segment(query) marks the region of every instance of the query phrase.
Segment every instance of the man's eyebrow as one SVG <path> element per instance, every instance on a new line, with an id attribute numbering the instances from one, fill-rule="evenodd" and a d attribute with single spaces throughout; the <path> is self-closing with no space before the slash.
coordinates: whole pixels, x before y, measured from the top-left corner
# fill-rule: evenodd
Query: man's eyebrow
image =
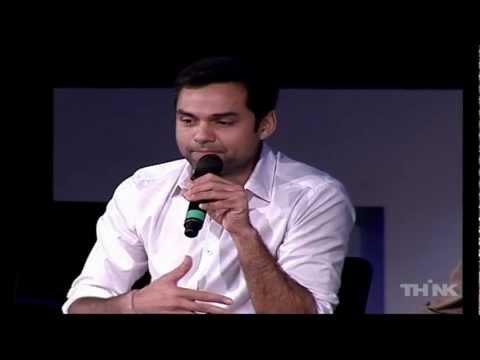
<path id="1" fill-rule="evenodd" d="M 236 112 L 226 112 L 222 113 L 216 113 L 209 115 L 209 118 L 214 119 L 222 118 L 227 117 L 237 117 L 239 114 Z M 197 117 L 195 114 L 185 111 L 181 109 L 177 109 L 176 113 L 180 115 L 187 116 L 197 119 L 198 119 L 198 115 Z"/>
<path id="2" fill-rule="evenodd" d="M 238 116 L 238 113 L 234 112 L 227 112 L 223 113 L 216 113 L 211 115 L 210 117 L 213 118 L 232 117 Z"/>
<path id="3" fill-rule="evenodd" d="M 181 109 L 179 109 L 175 112 L 180 115 L 189 116 L 194 118 L 198 118 L 197 116 L 191 113 L 185 111 Z"/>

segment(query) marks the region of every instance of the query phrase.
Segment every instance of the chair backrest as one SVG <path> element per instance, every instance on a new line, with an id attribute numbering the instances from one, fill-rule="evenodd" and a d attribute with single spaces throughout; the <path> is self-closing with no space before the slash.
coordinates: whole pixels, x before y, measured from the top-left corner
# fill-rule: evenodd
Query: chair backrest
<path id="1" fill-rule="evenodd" d="M 365 312 L 372 279 L 373 269 L 369 261 L 363 258 L 357 257 L 346 257 L 341 278 L 341 286 L 338 294 L 339 302 L 334 314 L 364 314 Z"/>

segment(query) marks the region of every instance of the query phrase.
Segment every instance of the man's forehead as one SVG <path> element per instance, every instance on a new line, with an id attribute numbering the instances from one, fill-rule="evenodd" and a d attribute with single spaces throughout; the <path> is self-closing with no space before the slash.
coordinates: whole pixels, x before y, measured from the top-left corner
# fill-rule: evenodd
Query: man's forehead
<path id="1" fill-rule="evenodd" d="M 178 98 L 177 107 L 186 111 L 188 107 L 193 108 L 209 106 L 213 108 L 218 107 L 218 110 L 222 111 L 231 111 L 227 108 L 233 108 L 244 107 L 246 104 L 246 90 L 242 85 L 234 83 L 227 83 L 225 84 L 214 84 L 196 88 L 185 88 L 181 90 Z"/>

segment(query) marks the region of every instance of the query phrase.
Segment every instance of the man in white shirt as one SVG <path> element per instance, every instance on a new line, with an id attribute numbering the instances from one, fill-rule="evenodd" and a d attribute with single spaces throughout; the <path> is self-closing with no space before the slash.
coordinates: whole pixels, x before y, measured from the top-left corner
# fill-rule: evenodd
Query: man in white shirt
<path id="1" fill-rule="evenodd" d="M 338 303 L 337 295 L 349 236 L 355 220 L 354 209 L 343 186 L 328 174 L 272 150 L 264 141 L 273 134 L 277 126 L 276 103 L 279 89 L 256 68 L 233 58 L 214 58 L 201 60 L 184 69 L 177 78 L 176 117 L 176 140 L 183 159 L 141 169 L 119 185 L 97 225 L 97 240 L 80 275 L 74 281 L 62 309 L 64 313 L 204 313 L 213 314 L 236 313 L 332 313 Z M 201 206 L 207 213 L 204 225 L 196 238 L 185 237 L 183 224 L 190 201 L 205 202 Z M 216 154 L 223 160 L 222 176 L 207 174 L 192 181 L 191 176 L 199 159 L 207 154 Z M 152 282 L 140 290 L 131 290 L 132 286 L 148 269 Z"/>

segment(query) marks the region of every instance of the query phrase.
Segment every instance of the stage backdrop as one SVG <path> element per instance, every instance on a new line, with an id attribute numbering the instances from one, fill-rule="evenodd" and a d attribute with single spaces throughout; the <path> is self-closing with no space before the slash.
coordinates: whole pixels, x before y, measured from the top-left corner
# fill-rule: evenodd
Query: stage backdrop
<path id="1" fill-rule="evenodd" d="M 370 236 L 356 229 L 352 235 L 351 254 L 362 255 L 378 260 L 369 312 L 414 313 L 421 311 L 429 296 L 407 296 L 401 284 L 445 283 L 451 270 L 462 256 L 462 92 L 458 90 L 378 90 L 282 89 L 278 103 L 279 129 L 268 144 L 290 156 L 330 173 L 344 183 L 356 207 L 382 207 L 379 218 L 385 222 L 372 227 L 377 232 Z M 62 89 L 54 89 L 54 199 L 60 201 L 107 201 L 118 184 L 138 168 L 179 158 L 179 154 L 175 144 L 173 94 L 172 89 Z"/>

